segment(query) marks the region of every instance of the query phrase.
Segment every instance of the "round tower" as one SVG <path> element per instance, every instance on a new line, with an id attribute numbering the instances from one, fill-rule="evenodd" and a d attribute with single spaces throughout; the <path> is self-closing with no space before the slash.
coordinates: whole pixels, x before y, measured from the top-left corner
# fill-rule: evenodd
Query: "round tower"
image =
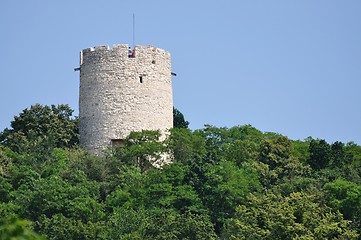
<path id="1" fill-rule="evenodd" d="M 133 50 L 129 49 L 127 44 L 116 44 L 111 48 L 107 46 L 99 46 L 82 50 L 80 54 L 80 94 L 79 98 L 80 138 L 80 144 L 92 153 L 99 154 L 104 149 L 113 145 L 121 144 L 131 131 L 152 130 L 160 130 L 164 133 L 173 126 L 173 106 L 171 72 L 171 61 L 169 53 L 161 49 L 148 46 L 136 46 Z"/>

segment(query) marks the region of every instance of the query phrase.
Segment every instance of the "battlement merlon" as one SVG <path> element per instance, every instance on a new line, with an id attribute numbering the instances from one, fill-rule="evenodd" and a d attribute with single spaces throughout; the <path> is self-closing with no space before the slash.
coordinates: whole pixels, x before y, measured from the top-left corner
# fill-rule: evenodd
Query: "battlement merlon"
<path id="1" fill-rule="evenodd" d="M 104 54 L 112 52 L 116 52 L 120 56 L 128 56 L 129 52 L 129 45 L 127 44 L 114 44 L 111 48 L 107 45 L 96 46 L 92 48 L 88 48 L 84 49 L 80 52 L 80 66 L 83 64 L 83 60 L 85 56 L 95 54 Z M 170 54 L 169 52 L 162 49 L 150 46 L 146 46 L 136 45 L 134 49 L 135 53 L 135 57 L 137 58 L 137 57 L 141 58 L 144 56 L 148 56 L 150 55 L 155 57 L 157 55 L 163 58 L 170 59 Z"/>

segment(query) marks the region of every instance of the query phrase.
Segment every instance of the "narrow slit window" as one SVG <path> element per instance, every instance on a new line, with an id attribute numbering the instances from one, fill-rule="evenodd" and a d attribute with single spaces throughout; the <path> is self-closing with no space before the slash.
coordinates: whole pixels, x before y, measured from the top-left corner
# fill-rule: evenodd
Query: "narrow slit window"
<path id="1" fill-rule="evenodd" d="M 140 83 L 143 83 L 143 76 L 139 76 L 139 79 Z"/>

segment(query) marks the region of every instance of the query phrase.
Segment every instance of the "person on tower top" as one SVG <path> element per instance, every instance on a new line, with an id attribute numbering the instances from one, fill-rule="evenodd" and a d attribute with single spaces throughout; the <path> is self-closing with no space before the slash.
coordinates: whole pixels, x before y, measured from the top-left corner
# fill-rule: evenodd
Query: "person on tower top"
<path id="1" fill-rule="evenodd" d="M 130 58 L 134 58 L 135 56 L 135 50 L 132 50 L 131 47 L 128 47 L 128 57 Z"/>

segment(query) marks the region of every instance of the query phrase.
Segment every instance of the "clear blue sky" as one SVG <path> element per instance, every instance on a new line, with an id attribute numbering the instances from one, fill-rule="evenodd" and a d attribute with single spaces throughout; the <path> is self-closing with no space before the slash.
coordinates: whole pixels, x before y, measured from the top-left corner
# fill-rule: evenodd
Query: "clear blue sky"
<path id="1" fill-rule="evenodd" d="M 1 90 L 0 99 L 0 131 L 9 126 L 12 119 L 24 109 L 36 103 L 46 105 L 67 103 L 78 113 L 79 72 L 73 72 L 74 68 L 79 66 L 79 50 L 89 47 L 119 43 L 132 43 L 132 17 L 135 13 L 135 43 L 141 45 L 150 45 L 168 50 L 172 56 L 172 70 L 178 74 L 173 80 L 174 104 L 184 114 L 192 129 L 202 128 L 204 124 L 211 124 L 219 127 L 249 124 L 263 131 L 278 132 L 292 139 L 304 139 L 309 136 L 325 139 L 329 142 L 339 141 L 361 143 L 361 0 L 304 0 L 300 1 L 278 0 L 237 0 L 161 1 L 157 0 L 115 1 L 64 0 L 60 1 L 32 0 L 2 0 L 0 11 L 0 46 L 1 50 L 0 67 Z"/>

